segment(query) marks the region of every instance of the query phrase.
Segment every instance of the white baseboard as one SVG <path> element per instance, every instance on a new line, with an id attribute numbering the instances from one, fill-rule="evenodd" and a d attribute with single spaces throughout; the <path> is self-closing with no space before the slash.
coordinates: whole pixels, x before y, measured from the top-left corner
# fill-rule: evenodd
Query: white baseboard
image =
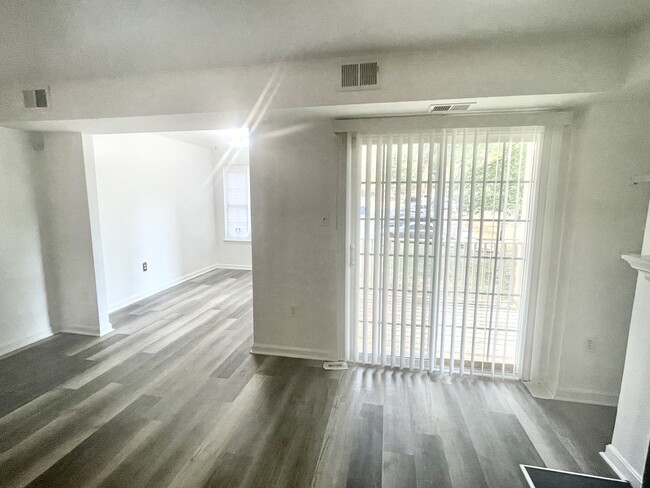
<path id="1" fill-rule="evenodd" d="M 634 488 L 641 488 L 642 484 L 642 477 L 621 455 L 613 445 L 609 444 L 604 452 L 599 453 L 608 464 L 621 479 L 629 481 Z"/>
<path id="2" fill-rule="evenodd" d="M 99 336 L 102 337 L 114 331 L 114 330 L 111 323 L 107 321 L 107 323 L 101 325 L 100 327 Z"/>
<path id="3" fill-rule="evenodd" d="M 526 387 L 533 397 L 543 399 L 553 399 L 554 397 L 552 393 L 548 387 L 544 383 L 537 381 L 523 381 L 525 387 Z"/>
<path id="4" fill-rule="evenodd" d="M 13 353 L 34 343 L 49 337 L 53 335 L 53 332 L 51 330 L 48 330 L 33 334 L 26 337 L 16 340 L 4 345 L 0 345 L 0 358 L 6 355 Z"/>
<path id="5" fill-rule="evenodd" d="M 225 264 L 218 264 L 214 267 L 217 268 L 228 269 L 239 270 L 246 270 L 251 271 L 253 266 L 249 265 Z"/>
<path id="6" fill-rule="evenodd" d="M 618 406 L 618 394 L 589 390 L 570 388 L 558 388 L 554 395 L 554 399 L 558 400 L 575 402 L 607 406 Z"/>
<path id="7" fill-rule="evenodd" d="M 123 308 L 160 292 L 213 270 L 226 267 L 226 265 L 216 264 L 203 268 L 188 274 L 152 288 L 115 303 L 108 305 L 109 313 L 112 313 Z"/>
<path id="8" fill-rule="evenodd" d="M 306 348 L 282 346 L 278 346 L 263 344 L 254 344 L 251 349 L 251 354 L 256 354 L 287 357 L 331 361 L 337 360 L 337 356 L 336 352 L 322 349 Z"/>
<path id="9" fill-rule="evenodd" d="M 538 381 L 524 381 L 524 384 L 533 397 L 543 399 L 551 399 L 555 400 L 609 406 L 618 406 L 618 395 L 599 391 L 570 388 L 558 388 L 554 393 L 544 382 Z"/>
<path id="10" fill-rule="evenodd" d="M 68 325 L 60 328 L 57 332 L 99 337 L 113 330 L 111 325 L 110 330 L 108 330 L 104 327 L 103 329 L 95 327 L 91 327 L 82 325 Z"/>

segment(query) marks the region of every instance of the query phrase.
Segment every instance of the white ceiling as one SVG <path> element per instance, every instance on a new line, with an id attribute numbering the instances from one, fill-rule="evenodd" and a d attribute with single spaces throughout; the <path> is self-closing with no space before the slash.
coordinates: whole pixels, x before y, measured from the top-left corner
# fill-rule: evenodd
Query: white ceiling
<path id="1" fill-rule="evenodd" d="M 220 130 L 208 130 L 186 131 L 157 132 L 157 135 L 177 140 L 208 149 L 213 149 L 217 147 L 223 147 L 228 146 L 233 136 L 232 130 L 222 129 Z"/>
<path id="2" fill-rule="evenodd" d="M 50 81 L 120 76 L 138 73 L 200 69 L 230 64 L 240 65 L 284 59 L 376 50 L 413 48 L 466 41 L 491 40 L 505 36 L 542 35 L 576 35 L 584 31 L 616 32 L 626 30 L 650 19 L 650 0 L 416 0 L 399 2 L 394 0 L 273 0 L 191 0 L 23 0 L 19 1 L 1 0 L 0 5 L 0 83 L 18 81 Z"/>

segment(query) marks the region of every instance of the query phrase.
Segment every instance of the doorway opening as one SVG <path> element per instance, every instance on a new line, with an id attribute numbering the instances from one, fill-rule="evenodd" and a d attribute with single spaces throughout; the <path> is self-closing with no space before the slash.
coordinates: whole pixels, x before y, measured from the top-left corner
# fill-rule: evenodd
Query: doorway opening
<path id="1" fill-rule="evenodd" d="M 92 135 L 97 187 L 97 196 L 106 284 L 106 293 L 109 312 L 126 311 L 148 297 L 176 287 L 181 291 L 187 282 L 213 273 L 215 285 L 218 276 L 226 279 L 241 275 L 252 281 L 251 228 L 248 135 L 248 129 L 229 129 L 225 130 L 209 130 Z M 202 297 L 218 300 L 204 286 L 194 293 L 188 292 L 185 297 L 196 301 Z M 155 306 L 160 309 L 173 305 L 178 296 L 167 294 L 168 299 Z"/>

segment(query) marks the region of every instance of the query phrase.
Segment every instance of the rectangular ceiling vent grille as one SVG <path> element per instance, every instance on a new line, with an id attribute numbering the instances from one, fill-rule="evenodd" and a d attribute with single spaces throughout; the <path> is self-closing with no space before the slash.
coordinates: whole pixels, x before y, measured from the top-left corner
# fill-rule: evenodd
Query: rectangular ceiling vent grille
<path id="1" fill-rule="evenodd" d="M 470 109 L 476 102 L 465 102 L 456 104 L 452 103 L 442 104 L 433 104 L 428 107 L 428 112 L 432 113 L 449 112 L 453 112 L 466 111 Z"/>
<path id="2" fill-rule="evenodd" d="M 378 79 L 379 67 L 377 62 L 367 62 L 365 63 L 346 64 L 341 66 L 341 88 L 348 89 L 360 89 L 378 87 Z"/>
<path id="3" fill-rule="evenodd" d="M 35 89 L 33 90 L 24 90 L 23 93 L 24 104 L 25 108 L 47 108 L 49 104 L 49 98 L 48 89 Z"/>

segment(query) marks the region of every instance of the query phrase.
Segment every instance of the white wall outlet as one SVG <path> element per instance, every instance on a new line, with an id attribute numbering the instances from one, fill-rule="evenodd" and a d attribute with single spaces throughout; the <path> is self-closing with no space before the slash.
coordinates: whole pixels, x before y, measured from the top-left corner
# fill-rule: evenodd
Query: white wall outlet
<path id="1" fill-rule="evenodd" d="M 320 219 L 320 226 L 325 227 L 329 225 L 330 218 L 328 217 L 330 216 L 321 216 Z"/>

